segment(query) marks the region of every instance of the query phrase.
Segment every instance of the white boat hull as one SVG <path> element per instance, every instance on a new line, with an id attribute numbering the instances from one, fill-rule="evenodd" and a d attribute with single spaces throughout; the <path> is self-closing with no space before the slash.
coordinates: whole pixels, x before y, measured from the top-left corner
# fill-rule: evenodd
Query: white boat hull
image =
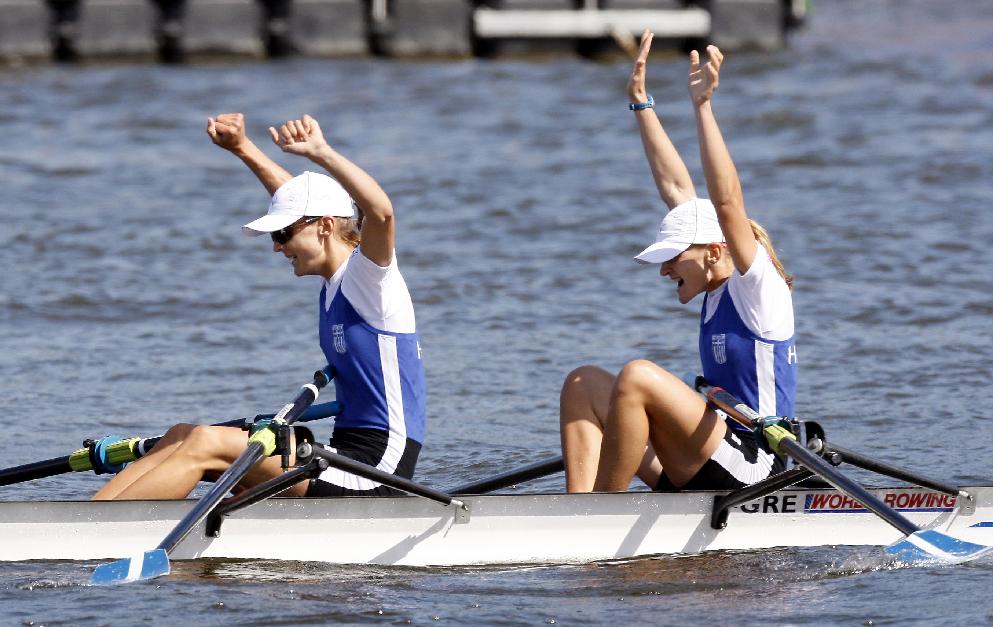
<path id="1" fill-rule="evenodd" d="M 833 490 L 785 490 L 731 510 L 725 530 L 714 530 L 710 524 L 713 500 L 719 493 L 704 492 L 676 494 L 649 493 L 493 495 L 464 498 L 470 509 L 467 522 L 459 522 L 456 509 L 415 497 L 266 500 L 225 518 L 218 538 L 205 537 L 201 525 L 171 553 L 171 559 L 219 558 L 270 559 L 409 566 L 585 562 L 664 554 L 688 554 L 724 549 L 745 550 L 792 546 L 853 545 L 887 545 L 902 537 L 898 531 Z M 0 561 L 124 558 L 155 547 L 193 505 L 194 500 L 108 502 L 0 502 Z M 993 544 L 993 487 L 966 488 L 976 501 L 958 508 L 955 498 L 911 487 L 871 490 L 914 522 L 980 544 Z"/>

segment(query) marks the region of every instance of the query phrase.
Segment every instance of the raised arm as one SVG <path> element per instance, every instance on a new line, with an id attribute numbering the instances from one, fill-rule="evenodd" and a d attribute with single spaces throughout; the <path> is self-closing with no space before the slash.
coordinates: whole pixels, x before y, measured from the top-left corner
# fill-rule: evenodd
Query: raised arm
<path id="1" fill-rule="evenodd" d="M 743 274 L 749 269 L 754 258 L 757 245 L 745 208 L 739 177 L 713 113 L 711 99 L 719 83 L 719 74 L 724 56 L 716 46 L 707 46 L 708 62 L 701 66 L 699 53 L 695 50 L 690 53 L 689 89 L 695 112 L 702 165 L 710 198 L 716 209 L 717 215 L 736 269 Z"/>
<path id="2" fill-rule="evenodd" d="M 223 113 L 214 118 L 208 118 L 207 133 L 215 144 L 227 150 L 242 160 L 257 177 L 271 196 L 284 183 L 292 178 L 289 172 L 276 163 L 264 153 L 246 136 L 244 128 L 244 117 L 242 113 Z"/>
<path id="3" fill-rule="evenodd" d="M 652 174 L 661 197 L 670 209 L 696 196 L 695 189 L 686 166 L 665 131 L 653 108 L 642 108 L 635 111 L 643 146 Z M 634 63 L 628 85 L 628 95 L 631 103 L 645 103 L 648 98 L 645 79 L 647 62 L 654 33 L 646 29 L 642 35 L 639 55 Z"/>
<path id="4" fill-rule="evenodd" d="M 349 194 L 363 213 L 361 232 L 361 250 L 363 255 L 381 267 L 391 265 L 394 248 L 394 214 L 392 204 L 386 193 L 370 175 L 336 151 L 326 142 L 318 122 L 306 114 L 302 119 L 288 121 L 278 129 L 270 127 L 269 131 L 274 142 L 286 152 L 306 157 L 322 167 L 336 179 Z"/>

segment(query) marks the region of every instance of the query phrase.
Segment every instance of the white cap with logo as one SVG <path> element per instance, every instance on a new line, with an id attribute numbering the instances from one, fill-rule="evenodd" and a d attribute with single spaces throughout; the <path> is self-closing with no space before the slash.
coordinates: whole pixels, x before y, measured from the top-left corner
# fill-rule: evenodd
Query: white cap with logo
<path id="1" fill-rule="evenodd" d="M 278 188 L 273 195 L 266 215 L 243 226 L 242 230 L 246 235 L 255 236 L 280 230 L 292 224 L 304 216 L 322 216 L 353 217 L 355 213 L 355 204 L 343 187 L 332 177 L 312 172 L 306 172 L 291 179 Z"/>
<path id="2" fill-rule="evenodd" d="M 655 242 L 633 258 L 640 263 L 647 264 L 663 263 L 672 259 L 694 244 L 721 243 L 725 241 L 713 204 L 708 199 L 694 198 L 679 205 L 669 211 L 661 222 Z"/>

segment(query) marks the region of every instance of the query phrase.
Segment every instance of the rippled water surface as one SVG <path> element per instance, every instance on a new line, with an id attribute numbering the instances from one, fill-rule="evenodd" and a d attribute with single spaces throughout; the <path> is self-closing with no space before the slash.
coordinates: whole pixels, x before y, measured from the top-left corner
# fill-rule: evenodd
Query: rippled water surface
<path id="1" fill-rule="evenodd" d="M 203 131 L 206 116 L 227 110 L 245 110 L 252 136 L 264 143 L 266 125 L 308 112 L 319 118 L 332 141 L 381 180 L 398 209 L 398 256 L 414 297 L 430 389 L 430 424 L 417 476 L 433 486 L 450 486 L 558 452 L 558 387 L 569 369 L 586 362 L 616 370 L 629 359 L 646 356 L 678 372 L 695 370 L 698 303 L 679 307 L 670 284 L 629 258 L 651 239 L 661 210 L 624 97 L 627 65 L 565 58 L 534 62 L 514 60 L 447 62 L 301 60 L 174 67 L 143 65 L 38 68 L 0 71 L 0 173 L 4 186 L 0 207 L 0 397 L 8 411 L 3 467 L 65 454 L 87 436 L 159 433 L 177 420 L 216 421 L 277 409 L 322 362 L 315 334 L 317 279 L 294 279 L 286 261 L 237 229 L 266 208 L 266 194 L 239 162 L 211 145 Z M 818 2 L 809 27 L 779 54 L 730 54 L 715 107 L 742 175 L 749 212 L 768 227 L 796 283 L 795 297 L 801 368 L 799 414 L 820 420 L 834 441 L 955 483 L 990 482 L 992 426 L 984 418 L 993 375 L 993 258 L 993 3 Z M 122 614 L 119 592 L 85 587 L 92 563 L 43 562 L 0 565 L 0 600 L 9 623 L 131 624 L 141 615 L 160 625 L 182 610 L 204 624 L 284 624 L 340 622 L 593 622 L 972 623 L 993 621 L 990 561 L 948 568 L 891 569 L 871 550 L 823 549 L 720 554 L 599 565 L 518 569 L 383 569 L 257 562 L 182 563 L 171 578 L 127 588 L 137 614 Z M 649 82 L 663 119 L 701 185 L 683 58 L 664 54 L 650 63 Z M 69 498 L 91 495 L 102 479 L 81 474 L 4 488 L 2 500 Z M 561 489 L 559 476 L 534 486 Z M 305 164 L 280 157 L 292 170 Z"/>

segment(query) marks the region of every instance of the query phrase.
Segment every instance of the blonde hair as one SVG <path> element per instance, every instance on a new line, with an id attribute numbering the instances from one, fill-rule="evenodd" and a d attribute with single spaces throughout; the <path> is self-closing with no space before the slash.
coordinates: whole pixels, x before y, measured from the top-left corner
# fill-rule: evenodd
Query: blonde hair
<path id="1" fill-rule="evenodd" d="M 779 259 L 772 244 L 771 238 L 766 230 L 754 220 L 748 219 L 755 239 L 764 247 L 777 271 L 786 283 L 789 289 L 792 290 L 794 281 L 794 276 L 787 273 L 782 263 Z"/>
<path id="2" fill-rule="evenodd" d="M 356 216 L 351 218 L 339 217 L 335 217 L 335 226 L 336 235 L 345 243 L 354 248 L 359 246 L 361 239 L 361 229 L 363 218 L 363 214 L 359 208 L 355 206 L 356 212 Z"/>

